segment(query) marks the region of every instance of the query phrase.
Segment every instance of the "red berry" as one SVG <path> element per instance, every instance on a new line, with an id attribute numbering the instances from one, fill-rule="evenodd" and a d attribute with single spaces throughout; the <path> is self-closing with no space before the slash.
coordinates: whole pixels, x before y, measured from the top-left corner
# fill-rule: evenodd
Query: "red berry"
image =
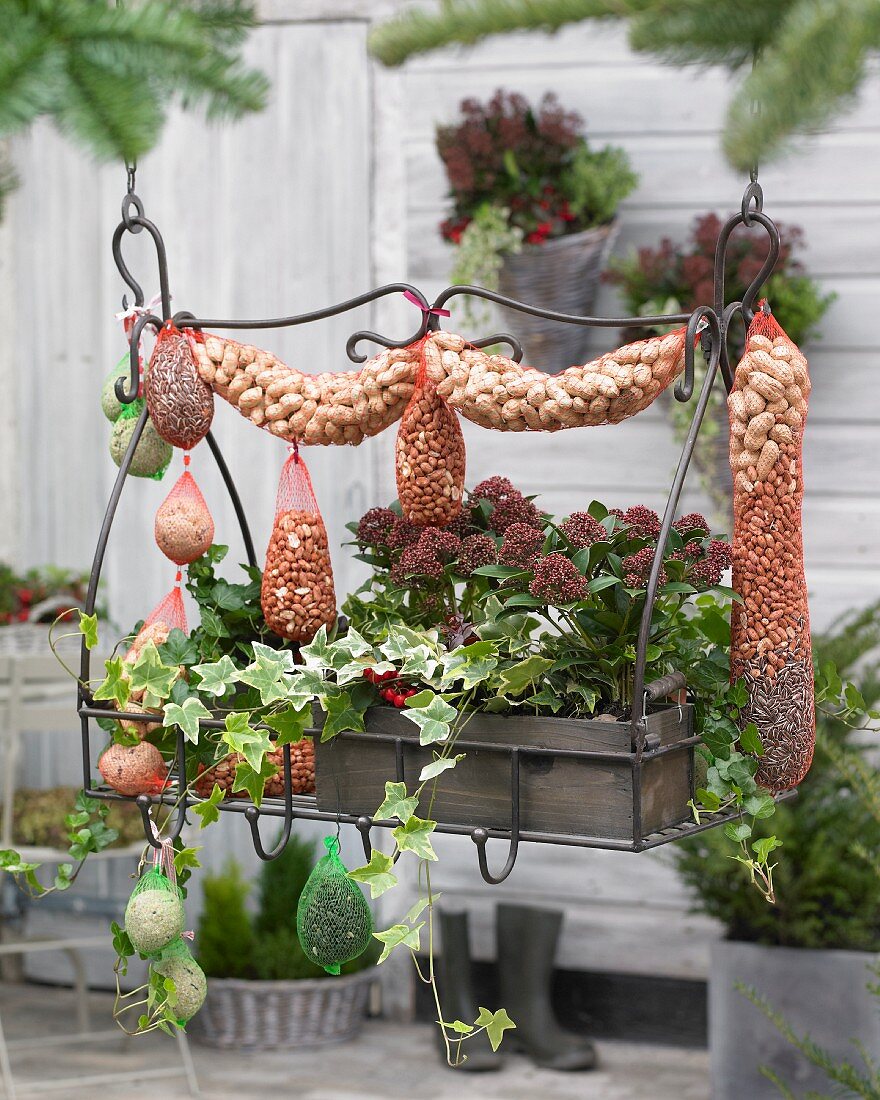
<path id="1" fill-rule="evenodd" d="M 399 708 L 404 708 L 406 701 L 406 696 L 402 694 L 395 694 L 393 698 L 394 705 Z"/>
<path id="2" fill-rule="evenodd" d="M 395 679 L 397 676 L 396 670 L 391 669 L 383 673 L 381 678 L 383 681 L 387 681 L 391 679 Z"/>

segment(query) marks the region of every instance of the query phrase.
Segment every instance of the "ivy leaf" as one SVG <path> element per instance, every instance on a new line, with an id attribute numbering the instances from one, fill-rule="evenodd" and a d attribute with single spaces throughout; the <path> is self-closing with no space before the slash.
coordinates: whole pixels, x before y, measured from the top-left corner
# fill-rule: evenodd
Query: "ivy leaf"
<path id="1" fill-rule="evenodd" d="M 192 805 L 191 809 L 200 819 L 200 828 L 204 828 L 219 821 L 220 812 L 218 808 L 224 797 L 224 790 L 215 782 L 209 797 Z"/>
<path id="2" fill-rule="evenodd" d="M 404 921 L 410 924 L 414 923 L 428 905 L 438 901 L 443 893 L 433 893 L 431 897 L 424 896 L 420 898 L 413 904 L 404 917 Z"/>
<path id="3" fill-rule="evenodd" d="M 407 947 L 414 952 L 418 951 L 420 947 L 420 930 L 424 925 L 424 921 L 412 929 L 407 924 L 397 924 L 382 932 L 374 932 L 372 936 L 383 944 L 383 948 L 376 965 L 383 963 L 395 948 L 402 945 Z"/>
<path id="4" fill-rule="evenodd" d="M 118 957 L 125 958 L 131 957 L 136 953 L 128 935 L 125 931 L 115 920 L 111 925 L 112 942 L 113 948 Z"/>
<path id="5" fill-rule="evenodd" d="M 354 627 L 349 627 L 346 634 L 329 645 L 328 649 L 333 655 L 332 660 L 337 661 L 340 654 L 343 658 L 342 663 L 347 663 L 348 659 L 372 655 L 373 647 Z"/>
<path id="6" fill-rule="evenodd" d="M 517 696 L 521 694 L 532 684 L 539 680 L 544 672 L 554 664 L 554 660 L 536 655 L 532 655 L 524 660 L 501 670 L 498 674 L 499 694 Z"/>
<path id="7" fill-rule="evenodd" d="M 333 669 L 334 650 L 327 640 L 327 632 L 326 625 L 322 625 L 309 645 L 300 647 L 300 653 L 306 669 L 319 670 Z"/>
<path id="8" fill-rule="evenodd" d="M 420 744 L 425 745 L 447 740 L 450 733 L 451 723 L 457 716 L 457 711 L 440 697 L 432 694 L 430 700 L 426 705 L 420 701 L 418 706 L 411 706 L 415 701 L 423 699 L 428 694 L 424 692 L 407 700 L 407 705 L 401 712 L 402 716 L 416 724 L 420 730 Z"/>
<path id="9" fill-rule="evenodd" d="M 744 753 L 750 753 L 760 757 L 764 752 L 764 748 L 757 727 L 754 722 L 748 722 L 741 732 L 739 738 L 740 745 Z"/>
<path id="10" fill-rule="evenodd" d="M 160 659 L 157 648 L 153 641 L 149 641 L 143 648 L 134 664 L 130 668 L 129 678 L 132 692 L 143 691 L 143 704 L 147 709 L 160 707 L 169 696 L 172 685 L 179 676 L 178 666 L 166 666 Z"/>
<path id="11" fill-rule="evenodd" d="M 463 759 L 465 754 L 459 754 L 453 757 L 439 757 L 430 763 L 424 766 L 419 775 L 419 781 L 422 782 L 432 779 L 441 774 L 445 771 L 454 768 L 459 760 Z"/>
<path id="12" fill-rule="evenodd" d="M 228 655 L 223 655 L 219 661 L 215 662 L 194 665 L 192 670 L 200 676 L 199 691 L 217 697 L 224 695 L 230 686 L 237 681 L 239 675 L 235 665 Z"/>
<path id="13" fill-rule="evenodd" d="M 756 855 L 760 863 L 766 863 L 770 853 L 783 845 L 783 842 L 779 840 L 774 836 L 761 838 L 752 844 L 752 848 Z"/>
<path id="14" fill-rule="evenodd" d="M 131 686 L 128 676 L 128 671 L 121 657 L 115 657 L 105 661 L 106 677 L 93 694 L 94 700 L 111 700 L 115 702 L 118 709 L 124 710 L 130 696 Z"/>
<path id="15" fill-rule="evenodd" d="M 174 853 L 174 864 L 178 876 L 188 869 L 197 869 L 202 866 L 196 854 L 203 849 L 200 845 L 199 847 L 184 847 Z"/>
<path id="16" fill-rule="evenodd" d="M 760 793 L 748 797 L 744 800 L 743 808 L 746 813 L 757 819 L 764 819 L 773 816 L 776 810 L 776 803 L 773 797 L 766 793 Z"/>
<path id="17" fill-rule="evenodd" d="M 261 804 L 266 781 L 278 773 L 278 768 L 268 758 L 262 756 L 257 767 L 253 767 L 247 759 L 238 763 L 233 784 L 233 793 L 245 790 L 256 807 Z"/>
<path id="18" fill-rule="evenodd" d="M 200 603 L 201 628 L 208 637 L 218 638 L 226 638 L 230 637 L 230 633 L 220 615 L 211 607 L 203 603 Z"/>
<path id="19" fill-rule="evenodd" d="M 297 709 L 291 705 L 276 713 L 265 717 L 264 722 L 279 734 L 275 743 L 277 748 L 288 744 L 295 744 L 302 740 L 305 730 L 310 724 L 312 717 L 311 704 L 306 704 Z"/>
<path id="20" fill-rule="evenodd" d="M 405 782 L 385 782 L 385 799 L 374 815 L 377 820 L 391 820 L 396 818 L 405 824 L 411 819 L 418 805 L 418 796 L 408 796 Z"/>
<path id="21" fill-rule="evenodd" d="M 484 640 L 457 649 L 443 655 L 442 659 L 443 671 L 442 683 L 446 684 L 461 681 L 465 690 L 483 683 L 498 664 L 495 641 Z"/>
<path id="22" fill-rule="evenodd" d="M 739 843 L 749 838 L 752 833 L 752 827 L 747 823 L 743 822 L 735 824 L 731 822 L 725 825 L 723 831 L 728 838 L 735 843 Z"/>
<path id="23" fill-rule="evenodd" d="M 199 718 L 211 718 L 211 713 L 200 700 L 194 697 L 189 697 L 180 705 L 174 702 L 166 703 L 163 708 L 163 726 L 168 727 L 177 725 L 182 730 L 187 741 L 197 744 L 199 733 Z"/>
<path id="24" fill-rule="evenodd" d="M 703 808 L 709 812 L 715 812 L 721 807 L 721 799 L 717 793 L 701 788 L 696 790 L 696 796 Z"/>
<path id="25" fill-rule="evenodd" d="M 408 678 L 429 680 L 436 670 L 438 663 L 432 656 L 429 647 L 422 645 L 412 650 L 406 658 L 401 668 L 401 675 Z"/>
<path id="26" fill-rule="evenodd" d="M 192 639 L 179 628 L 173 628 L 164 643 L 157 648 L 163 663 L 168 665 L 187 666 L 195 665 L 198 661 L 200 656 L 198 647 L 194 639 Z"/>
<path id="27" fill-rule="evenodd" d="M 288 652 L 280 652 L 260 643 L 254 643 L 253 647 L 255 660 L 238 674 L 238 680 L 256 689 L 259 693 L 262 704 L 267 705 L 287 698 L 288 686 L 284 678 L 286 673 L 292 670 L 292 655 Z"/>
<path id="28" fill-rule="evenodd" d="M 322 700 L 326 713 L 326 718 L 321 734 L 321 742 L 326 741 L 343 731 L 365 732 L 364 717 L 366 706 L 361 707 L 357 706 L 350 692 L 346 690 L 341 690 L 338 695 L 328 695 Z"/>
<path id="29" fill-rule="evenodd" d="M 271 742 L 265 730 L 255 730 L 250 724 L 250 714 L 246 712 L 236 712 L 226 716 L 226 729 L 221 738 L 235 752 L 241 753 L 254 772 L 260 772 L 266 755 L 271 749 Z"/>
<path id="30" fill-rule="evenodd" d="M 98 645 L 98 631 L 97 614 L 87 615 L 78 609 L 79 623 L 79 629 L 83 636 L 86 648 L 90 651 Z"/>
<path id="31" fill-rule="evenodd" d="M 493 1051 L 497 1051 L 502 1041 L 504 1030 L 515 1029 L 516 1025 L 509 1016 L 506 1010 L 502 1008 L 493 1013 L 484 1007 L 480 1007 L 479 1014 L 475 1022 L 477 1027 L 484 1027 L 490 1042 Z"/>
<path id="32" fill-rule="evenodd" d="M 397 877 L 392 873 L 393 863 L 392 857 L 373 848 L 370 859 L 367 865 L 348 872 L 348 877 L 369 886 L 371 899 L 375 899 L 397 884 Z"/>
<path id="33" fill-rule="evenodd" d="M 466 1035 L 474 1031 L 474 1026 L 466 1023 L 460 1020 L 456 1020 L 451 1022 L 445 1022 L 444 1026 L 448 1029 L 458 1034 Z"/>
<path id="34" fill-rule="evenodd" d="M 392 835 L 401 851 L 413 851 L 419 858 L 434 861 L 438 859 L 430 840 L 430 836 L 436 827 L 436 822 L 411 816 L 406 822 L 392 831 Z"/>
<path id="35" fill-rule="evenodd" d="M 214 584 L 211 589 L 211 602 L 216 607 L 228 611 L 241 611 L 245 606 L 245 601 L 243 593 L 244 586 L 232 584 L 222 579 Z"/>

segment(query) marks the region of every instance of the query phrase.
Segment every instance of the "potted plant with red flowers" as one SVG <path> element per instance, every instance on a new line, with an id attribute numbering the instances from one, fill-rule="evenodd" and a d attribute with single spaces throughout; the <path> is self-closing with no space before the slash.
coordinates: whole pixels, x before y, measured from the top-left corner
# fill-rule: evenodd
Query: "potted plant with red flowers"
<path id="1" fill-rule="evenodd" d="M 616 233 L 618 205 L 638 184 L 625 152 L 618 147 L 590 148 L 581 115 L 564 109 L 550 92 L 534 107 L 520 94 L 499 89 L 486 104 L 470 98 L 462 101 L 460 121 L 437 127 L 436 143 L 448 180 L 453 212 L 439 226 L 443 237 L 459 249 L 452 280 L 482 285 L 517 299 L 577 315 L 590 312 L 602 267 Z M 515 331 L 523 340 L 528 357 L 549 369 L 562 369 L 582 361 L 586 330 L 516 314 Z"/>
<path id="2" fill-rule="evenodd" d="M 47 647 L 47 627 L 40 624 L 50 624 L 61 611 L 66 621 L 75 618 L 75 609 L 83 606 L 88 578 L 87 574 L 51 565 L 30 568 L 21 572 L 6 563 L 0 563 L 0 653 L 12 654 L 44 651 Z M 103 616 L 103 608 L 98 613 Z"/>
<path id="3" fill-rule="evenodd" d="M 716 214 L 710 212 L 696 218 L 685 243 L 663 238 L 656 247 L 642 247 L 626 257 L 612 259 L 603 278 L 620 289 L 627 314 L 643 316 L 691 310 L 713 300 L 713 270 L 716 245 L 722 222 Z M 760 293 L 773 303 L 773 311 L 793 341 L 801 348 L 817 335 L 817 327 L 836 295 L 822 293 L 821 287 L 806 271 L 798 256 L 804 241 L 801 227 L 779 225 L 782 244 L 776 267 Z M 713 389 L 709 416 L 704 419 L 693 457 L 704 488 L 714 505 L 723 526 L 728 526 L 733 495 L 728 454 L 727 406 L 722 386 Z M 769 239 L 740 227 L 735 230 L 726 253 L 725 283 L 728 287 L 744 289 L 756 278 L 767 256 Z M 683 441 L 691 422 L 690 408 L 665 398 L 677 436 Z M 647 326 L 629 330 L 627 338 L 636 340 L 659 330 Z M 702 358 L 697 356 L 696 370 L 702 372 Z M 732 359 L 738 358 L 738 349 L 732 349 Z"/>

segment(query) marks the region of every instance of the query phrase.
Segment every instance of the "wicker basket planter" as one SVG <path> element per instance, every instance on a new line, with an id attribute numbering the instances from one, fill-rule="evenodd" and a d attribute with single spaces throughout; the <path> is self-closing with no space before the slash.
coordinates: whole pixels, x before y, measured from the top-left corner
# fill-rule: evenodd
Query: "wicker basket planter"
<path id="1" fill-rule="evenodd" d="M 431 816 L 442 823 L 509 831 L 515 781 L 518 792 L 521 830 L 525 833 L 605 838 L 637 849 L 644 839 L 690 818 L 688 802 L 693 796 L 693 709 L 686 705 L 660 705 L 647 716 L 646 748 L 640 762 L 636 762 L 630 723 L 601 718 L 590 720 L 476 713 L 465 726 L 457 744 L 466 757 L 438 782 Z M 344 732 L 324 743 L 315 742 L 318 809 L 355 815 L 372 814 L 383 799 L 386 780 L 414 782 L 422 767 L 433 759 L 432 748 L 420 746 L 418 730 L 394 708 L 378 707 L 367 712 L 366 733 Z"/>
<path id="2" fill-rule="evenodd" d="M 367 1012 L 370 987 L 375 980 L 374 968 L 369 968 L 355 974 L 335 978 L 280 981 L 256 981 L 209 978 L 207 998 L 203 1007 L 188 1027 L 189 1034 L 208 1045 L 230 1049 L 261 1050 L 326 1045 L 355 1037 L 360 1031 Z"/>
<path id="3" fill-rule="evenodd" d="M 587 315 L 593 308 L 604 263 L 619 230 L 619 223 L 616 219 L 607 225 L 556 238 L 539 245 L 525 245 L 520 253 L 506 255 L 499 275 L 499 290 L 503 295 L 549 309 L 570 314 Z M 523 342 L 526 363 L 538 365 L 547 372 L 560 371 L 585 361 L 590 337 L 590 329 L 531 316 L 501 307 L 501 313 L 507 325 Z"/>

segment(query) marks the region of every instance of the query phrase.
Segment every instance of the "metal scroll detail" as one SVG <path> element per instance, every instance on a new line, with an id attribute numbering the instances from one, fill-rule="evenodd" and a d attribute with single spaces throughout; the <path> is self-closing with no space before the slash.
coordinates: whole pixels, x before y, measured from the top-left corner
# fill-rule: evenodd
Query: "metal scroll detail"
<path id="1" fill-rule="evenodd" d="M 313 323 L 354 310 L 393 294 L 406 293 L 422 310 L 422 322 L 414 332 L 397 340 L 364 328 L 352 333 L 345 346 L 349 358 L 358 364 L 367 360 L 359 346 L 368 342 L 387 348 L 402 348 L 439 329 L 439 311 L 453 298 L 469 294 L 504 306 L 512 310 L 566 324 L 604 328 L 639 326 L 686 326 L 684 368 L 675 388 L 675 399 L 686 404 L 694 396 L 694 351 L 699 342 L 708 365 L 671 487 L 660 533 L 661 546 L 668 537 L 708 402 L 719 374 L 729 392 L 733 381 L 726 347 L 728 334 L 737 316 L 751 320 L 757 291 L 772 270 L 779 253 L 779 233 L 773 221 L 763 213 L 763 194 L 754 180 L 744 194 L 741 209 L 726 222 L 719 237 L 715 260 L 715 301 L 687 313 L 647 317 L 579 317 L 532 306 L 476 286 L 450 286 L 430 302 L 419 289 L 405 282 L 391 283 L 323 309 L 275 319 L 201 319 L 183 310 L 172 315 L 166 251 L 159 229 L 145 215 L 143 203 L 130 187 L 123 201 L 122 218 L 113 235 L 112 251 L 119 273 L 141 311 L 130 333 L 131 375 L 117 383 L 118 400 L 128 404 L 136 398 L 139 385 L 138 344 L 145 328 L 159 329 L 166 319 L 189 329 L 274 329 Z M 691 751 L 700 739 L 698 734 L 662 748 L 647 737 L 646 704 L 669 690 L 669 682 L 646 683 L 646 656 L 652 610 L 659 587 L 659 554 L 650 574 L 636 652 L 633 698 L 639 701 L 630 720 L 631 751 L 617 755 L 631 768 L 634 810 L 632 840 L 560 835 L 526 829 L 521 818 L 521 760 L 540 750 L 516 747 L 510 752 L 511 814 L 509 830 L 439 823 L 436 831 L 470 836 L 476 846 L 480 872 L 487 883 L 500 883 L 511 873 L 522 841 L 641 852 L 729 820 L 732 815 L 714 814 L 699 825 L 684 824 L 643 836 L 640 817 L 641 771 L 648 761 L 671 751 Z M 350 823 L 358 829 L 369 857 L 372 827 L 393 828 L 397 822 L 374 820 L 370 816 L 319 811 L 312 797 L 292 795 L 289 747 L 284 754 L 284 798 L 265 800 L 260 808 L 238 800 L 223 801 L 220 810 L 246 815 L 257 855 L 263 860 L 277 858 L 289 838 L 295 819 Z M 770 239 L 770 251 L 761 271 L 740 300 L 725 304 L 724 275 L 726 250 L 732 232 L 739 226 L 764 228 Z M 186 793 L 186 739 L 179 734 L 175 762 L 176 788 L 161 794 L 137 796 L 148 843 L 159 846 L 151 813 L 159 805 L 175 808 L 167 833 L 179 837 L 192 801 Z M 91 658 L 83 642 L 77 703 L 82 733 L 83 786 L 88 796 L 109 800 L 124 800 L 124 796 L 92 783 L 91 723 L 109 714 L 89 693 Z M 119 500 L 148 416 L 142 411 L 113 486 L 96 545 L 85 605 L 87 615 L 94 612 L 98 585 Z M 143 310 L 144 292 L 124 260 L 122 248 L 126 235 L 147 232 L 155 245 L 161 300 L 161 317 Z M 207 440 L 233 504 L 251 565 L 257 562 L 244 508 L 217 442 L 209 433 Z M 273 850 L 264 849 L 258 826 L 262 817 L 282 818 L 282 835 Z M 487 847 L 492 837 L 509 843 L 503 867 L 494 875 L 488 866 Z M 523 353 L 514 335 L 494 334 L 472 342 L 477 348 L 504 341 L 518 363 Z M 399 739 L 396 748 L 398 779 L 403 779 L 403 749 Z M 113 711 L 113 718 L 138 720 L 140 715 Z M 219 719 L 204 719 L 202 728 L 221 728 Z M 569 754 L 593 759 L 602 754 L 569 750 Z"/>

